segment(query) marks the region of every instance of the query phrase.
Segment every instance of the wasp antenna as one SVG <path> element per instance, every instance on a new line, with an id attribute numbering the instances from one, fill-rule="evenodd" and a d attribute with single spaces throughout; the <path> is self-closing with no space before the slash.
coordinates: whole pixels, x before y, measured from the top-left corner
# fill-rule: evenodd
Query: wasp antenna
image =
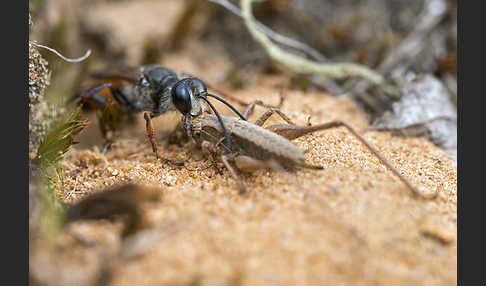
<path id="1" fill-rule="evenodd" d="M 223 103 L 227 106 L 234 112 L 243 120 L 246 121 L 246 118 L 235 108 L 230 104 L 221 98 L 215 95 L 207 93 L 207 97 L 208 96 L 212 97 L 219 101 Z"/>
<path id="2" fill-rule="evenodd" d="M 221 117 L 215 108 L 210 102 L 210 101 L 203 97 L 201 97 L 211 108 L 215 114 L 222 128 L 224 136 L 225 136 L 227 150 L 231 150 L 231 142 L 228 134 L 224 125 L 223 121 Z"/>

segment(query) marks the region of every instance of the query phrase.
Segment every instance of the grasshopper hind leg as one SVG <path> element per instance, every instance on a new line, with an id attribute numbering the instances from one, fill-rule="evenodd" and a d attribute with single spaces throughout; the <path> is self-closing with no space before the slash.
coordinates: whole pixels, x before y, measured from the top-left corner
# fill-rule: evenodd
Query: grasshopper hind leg
<path id="1" fill-rule="evenodd" d="M 318 131 L 332 128 L 345 127 L 355 137 L 372 153 L 393 173 L 411 190 L 414 196 L 419 196 L 425 199 L 433 199 L 437 196 L 437 192 L 431 195 L 424 195 L 415 187 L 396 169 L 392 166 L 390 162 L 383 157 L 380 152 L 373 147 L 370 143 L 349 125 L 342 121 L 334 121 L 326 123 L 310 126 L 302 126 L 281 124 L 269 126 L 268 129 L 290 140 L 300 137 L 304 135 Z"/>
<path id="2" fill-rule="evenodd" d="M 419 196 L 425 199 L 436 199 L 437 193 L 429 195 L 424 195 L 403 176 L 402 176 L 400 172 L 392 166 L 390 162 L 383 157 L 380 152 L 373 147 L 370 143 L 349 125 L 342 121 L 334 121 L 322 124 L 311 126 L 299 126 L 292 123 L 289 117 L 276 108 L 272 108 L 263 114 L 255 123 L 256 124 L 261 126 L 273 113 L 277 113 L 282 118 L 289 124 L 280 124 L 269 126 L 266 129 L 276 133 L 290 140 L 318 131 L 332 128 L 345 127 L 350 132 L 371 152 L 393 173 L 410 189 L 415 197 Z M 305 163 L 300 163 L 301 167 L 314 169 L 320 167 L 316 166 L 308 165 Z"/>

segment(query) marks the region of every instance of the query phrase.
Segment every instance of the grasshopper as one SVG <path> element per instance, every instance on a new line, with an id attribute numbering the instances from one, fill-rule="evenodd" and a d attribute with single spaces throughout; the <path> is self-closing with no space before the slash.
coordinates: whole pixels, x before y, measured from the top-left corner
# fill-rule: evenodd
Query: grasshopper
<path id="1" fill-rule="evenodd" d="M 237 169 L 244 171 L 251 171 L 256 169 L 267 168 L 277 169 L 283 167 L 294 169 L 298 167 L 312 169 L 324 169 L 324 167 L 312 165 L 305 162 L 305 155 L 302 149 L 293 144 L 290 140 L 315 132 L 331 128 L 344 127 L 354 136 L 362 142 L 367 148 L 371 152 L 407 186 L 415 197 L 419 196 L 426 199 L 434 199 L 438 194 L 424 195 L 404 177 L 372 146 L 357 132 L 348 124 L 342 121 L 336 121 L 310 126 L 301 126 L 294 124 L 292 120 L 277 108 L 270 108 L 257 120 L 253 123 L 231 116 L 217 116 L 206 113 L 185 122 L 184 127 L 188 135 L 194 139 L 198 145 L 216 155 L 230 172 L 233 178 L 238 183 L 240 195 L 246 193 L 246 189 L 241 182 L 230 162 L 234 163 Z M 277 124 L 266 127 L 262 127 L 266 120 L 274 113 L 280 116 L 288 124 Z M 255 105 L 261 105 L 261 101 L 255 101 L 248 105 L 243 117 L 248 118 L 254 109 Z M 225 145 L 221 144 L 225 139 L 229 136 L 231 143 L 230 148 Z M 221 120 L 224 124 L 226 130 L 221 129 Z"/>

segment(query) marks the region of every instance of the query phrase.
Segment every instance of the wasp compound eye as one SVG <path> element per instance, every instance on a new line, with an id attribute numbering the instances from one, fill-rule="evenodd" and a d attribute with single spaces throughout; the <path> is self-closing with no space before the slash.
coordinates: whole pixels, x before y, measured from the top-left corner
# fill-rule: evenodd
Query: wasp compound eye
<path id="1" fill-rule="evenodd" d="M 173 102 L 176 107 L 182 114 L 186 114 L 190 112 L 192 107 L 191 102 L 191 97 L 189 89 L 182 83 L 179 83 L 173 88 L 172 93 L 172 98 Z"/>
<path id="2" fill-rule="evenodd" d="M 200 93 L 205 93 L 207 90 L 206 85 L 199 79 L 195 78 L 191 78 L 190 85 L 193 90 Z"/>

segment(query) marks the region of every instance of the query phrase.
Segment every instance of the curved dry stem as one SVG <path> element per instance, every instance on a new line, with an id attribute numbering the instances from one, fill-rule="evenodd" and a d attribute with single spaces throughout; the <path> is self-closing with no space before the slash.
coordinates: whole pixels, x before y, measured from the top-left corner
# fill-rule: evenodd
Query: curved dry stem
<path id="1" fill-rule="evenodd" d="M 364 66 L 353 63 L 321 63 L 306 59 L 284 51 L 274 44 L 256 25 L 251 10 L 251 5 L 254 0 L 240 0 L 240 5 L 244 18 L 245 24 L 253 38 L 262 45 L 270 57 L 275 60 L 296 72 L 312 74 L 317 74 L 335 79 L 340 79 L 354 76 L 366 79 L 376 84 L 383 84 L 384 80 L 383 76 L 376 72 Z"/>
<path id="2" fill-rule="evenodd" d="M 52 52 L 58 56 L 65 61 L 70 62 L 78 63 L 83 61 L 90 56 L 91 52 L 91 51 L 89 48 L 84 55 L 78 58 L 68 58 L 62 55 L 61 53 L 54 49 L 44 45 L 42 45 L 32 41 L 28 41 L 32 44 L 37 47 L 46 49 Z"/>
<path id="3" fill-rule="evenodd" d="M 270 38 L 276 42 L 287 47 L 289 47 L 302 52 L 312 57 L 318 61 L 323 62 L 327 60 L 325 57 L 316 50 L 309 46 L 305 44 L 288 37 L 282 35 L 275 32 L 257 20 L 253 19 L 254 23 Z M 241 11 L 234 5 L 226 0 L 208 0 L 208 1 L 222 6 L 234 14 L 238 16 L 243 19 L 245 18 Z"/>

